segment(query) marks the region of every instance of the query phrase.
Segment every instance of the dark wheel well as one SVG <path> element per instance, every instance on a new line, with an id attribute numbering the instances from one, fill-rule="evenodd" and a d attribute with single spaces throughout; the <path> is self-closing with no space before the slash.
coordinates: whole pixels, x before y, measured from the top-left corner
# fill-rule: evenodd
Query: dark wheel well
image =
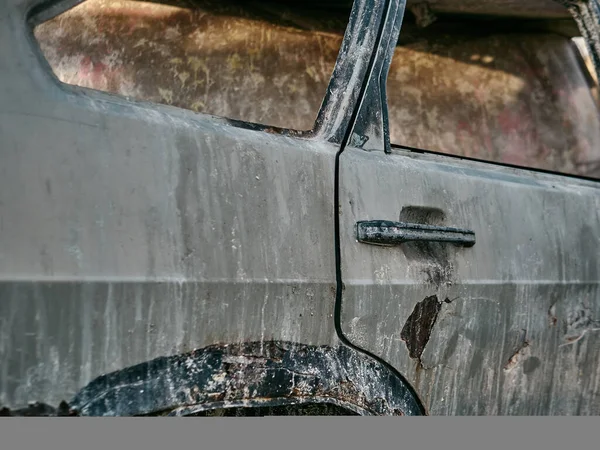
<path id="1" fill-rule="evenodd" d="M 288 342 L 270 341 L 236 344 L 214 345 L 179 355 L 163 357 L 99 377 L 82 389 L 68 405 L 77 415 L 98 416 L 179 415 L 307 415 L 378 415 L 423 415 L 421 404 L 404 381 L 384 365 L 348 347 L 313 346 Z"/>

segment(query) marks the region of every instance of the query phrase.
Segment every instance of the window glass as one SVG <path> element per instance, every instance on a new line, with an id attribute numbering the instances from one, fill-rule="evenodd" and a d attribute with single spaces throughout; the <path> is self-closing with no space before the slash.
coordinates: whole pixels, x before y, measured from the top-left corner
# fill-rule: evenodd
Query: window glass
<path id="1" fill-rule="evenodd" d="M 496 162 L 600 178 L 600 118 L 595 77 L 590 73 L 589 59 L 571 38 L 552 32 L 498 31 L 487 29 L 485 22 L 471 21 L 464 26 L 454 26 L 450 33 L 436 22 L 426 29 L 412 33 L 410 25 L 403 29 L 388 78 L 388 89 L 391 141 L 395 144 Z"/>
<path id="2" fill-rule="evenodd" d="M 47 60 L 59 80 L 65 83 L 121 95 L 133 99 L 161 103 L 228 118 L 299 130 L 311 129 L 325 94 L 343 36 L 351 5 L 346 3 L 276 1 L 238 2 L 227 0 L 203 0 L 147 2 L 124 0 L 89 0 L 34 28 L 34 33 Z"/>

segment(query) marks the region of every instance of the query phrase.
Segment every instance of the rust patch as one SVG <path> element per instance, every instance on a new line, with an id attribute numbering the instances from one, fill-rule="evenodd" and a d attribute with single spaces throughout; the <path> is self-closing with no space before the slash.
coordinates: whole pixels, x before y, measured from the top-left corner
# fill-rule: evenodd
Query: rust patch
<path id="1" fill-rule="evenodd" d="M 556 307 L 554 303 L 549 309 L 548 312 L 548 317 L 550 326 L 556 326 L 556 325 L 558 321 L 556 314 Z"/>
<path id="2" fill-rule="evenodd" d="M 436 295 L 425 298 L 425 299 L 417 304 L 408 318 L 401 332 L 401 339 L 405 342 L 408 349 L 410 357 L 419 360 L 430 338 L 433 327 L 435 324 L 443 303 L 439 301 Z M 444 302 L 450 303 L 450 299 L 445 299 Z"/>
<path id="3" fill-rule="evenodd" d="M 508 372 L 514 369 L 523 359 L 528 354 L 528 350 L 530 343 L 527 338 L 526 333 L 527 335 L 527 330 L 523 330 L 523 336 L 522 341 L 517 349 L 512 355 L 502 369 L 507 372 Z"/>

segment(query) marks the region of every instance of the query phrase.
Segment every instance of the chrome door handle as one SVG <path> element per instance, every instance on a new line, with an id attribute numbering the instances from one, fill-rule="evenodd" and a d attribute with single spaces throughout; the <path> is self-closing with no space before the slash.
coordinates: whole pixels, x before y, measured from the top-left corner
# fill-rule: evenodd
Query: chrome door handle
<path id="1" fill-rule="evenodd" d="M 409 223 L 380 220 L 374 220 L 372 221 L 360 221 L 356 223 L 356 236 L 358 241 L 362 243 L 385 246 L 392 246 L 413 241 L 450 243 L 456 245 L 467 247 L 472 247 L 475 243 L 475 233 L 470 230 L 456 228 Z"/>

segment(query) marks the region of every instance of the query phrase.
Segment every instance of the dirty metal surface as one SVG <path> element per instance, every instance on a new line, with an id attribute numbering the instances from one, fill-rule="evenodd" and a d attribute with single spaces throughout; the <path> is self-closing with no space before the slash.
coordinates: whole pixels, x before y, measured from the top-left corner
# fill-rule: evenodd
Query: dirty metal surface
<path id="1" fill-rule="evenodd" d="M 2 140 L 0 182 L 0 404 L 14 410 L 36 401 L 57 406 L 99 375 L 155 359 L 219 343 L 268 340 L 283 340 L 312 345 L 337 345 L 332 319 L 335 287 L 335 270 L 333 242 L 333 184 L 335 145 L 232 127 L 227 121 L 163 105 L 135 104 L 107 94 L 64 89 L 51 75 L 28 35 L 23 13 L 33 4 L 27 0 L 10 0 L 0 14 L 0 135 Z"/>
<path id="2" fill-rule="evenodd" d="M 57 405 L 99 375 L 218 343 L 277 340 L 338 347 L 332 321 L 336 278 L 332 232 L 335 146 L 327 143 L 235 128 L 227 121 L 165 106 L 133 103 L 117 97 L 62 87 L 51 77 L 27 35 L 23 15 L 35 0 L 11 0 L 0 14 L 0 72 L 5 87 L 0 92 L 0 132 L 3 142 L 0 176 L 0 403 L 16 410 L 31 401 Z M 598 193 L 594 183 L 397 150 L 392 156 L 349 149 L 342 154 L 341 188 L 343 227 L 343 271 L 346 283 L 341 325 L 355 344 L 383 357 L 409 378 L 433 414 L 598 414 L 598 265 Z M 373 218 L 395 220 L 405 207 L 443 211 L 435 220 L 475 230 L 484 240 L 462 254 L 434 244 L 426 254 L 411 246 L 386 251 L 360 248 L 351 235 L 355 221 Z M 420 300 L 436 297 L 440 307 L 415 309 Z M 417 332 L 422 317 L 428 318 L 424 332 Z"/>
<path id="3" fill-rule="evenodd" d="M 334 327 L 335 276 L 333 228 L 333 183 L 336 146 L 319 140 L 241 127 L 227 119 L 196 115 L 192 112 L 154 104 L 134 104 L 116 96 L 66 87 L 51 76 L 35 46 L 25 18 L 36 0 L 12 0 L 7 14 L 0 15 L 2 61 L 12 61 L 0 67 L 8 89 L 2 91 L 0 132 L 4 141 L 0 227 L 6 231 L 0 244 L 0 316 L 3 322 L 0 337 L 0 399 L 9 411 L 46 411 L 45 405 L 59 403 L 101 373 L 123 374 L 122 369 L 216 343 L 283 340 L 303 345 L 340 346 Z M 349 68 L 360 79 L 364 68 Z M 32 410 L 20 407 L 33 401 Z M 365 11 L 358 8 L 358 21 Z M 394 387 L 388 381 L 381 389 Z"/>
<path id="4" fill-rule="evenodd" d="M 212 2 L 197 1 L 192 8 L 128 1 L 90 0 L 37 27 L 35 32 L 45 56 L 59 79 L 67 83 L 222 116 L 301 130 L 312 127 L 340 46 L 346 14 L 331 13 L 321 20 L 312 13 L 289 15 L 284 19 L 264 15 L 264 9 L 217 6 Z M 403 29 L 388 78 L 388 90 L 391 143 L 488 160 L 600 178 L 600 117 L 597 99 L 592 95 L 595 85 L 571 40 L 553 33 L 495 32 L 469 25 L 448 32 L 438 23 L 420 33 Z"/>
<path id="5" fill-rule="evenodd" d="M 595 415 L 600 414 L 600 266 L 597 261 L 600 250 L 600 195 L 598 183 L 582 180 L 397 149 L 391 155 L 348 148 L 340 156 L 340 221 L 341 275 L 344 285 L 341 307 L 341 325 L 346 336 L 356 345 L 380 356 L 403 374 L 419 393 L 430 414 L 439 415 Z M 356 242 L 354 224 L 360 220 L 398 220 L 408 206 L 414 212 L 423 208 L 422 222 L 468 228 L 477 234 L 477 245 L 463 248 L 432 242 L 427 248 L 411 246 L 379 247 Z"/>

